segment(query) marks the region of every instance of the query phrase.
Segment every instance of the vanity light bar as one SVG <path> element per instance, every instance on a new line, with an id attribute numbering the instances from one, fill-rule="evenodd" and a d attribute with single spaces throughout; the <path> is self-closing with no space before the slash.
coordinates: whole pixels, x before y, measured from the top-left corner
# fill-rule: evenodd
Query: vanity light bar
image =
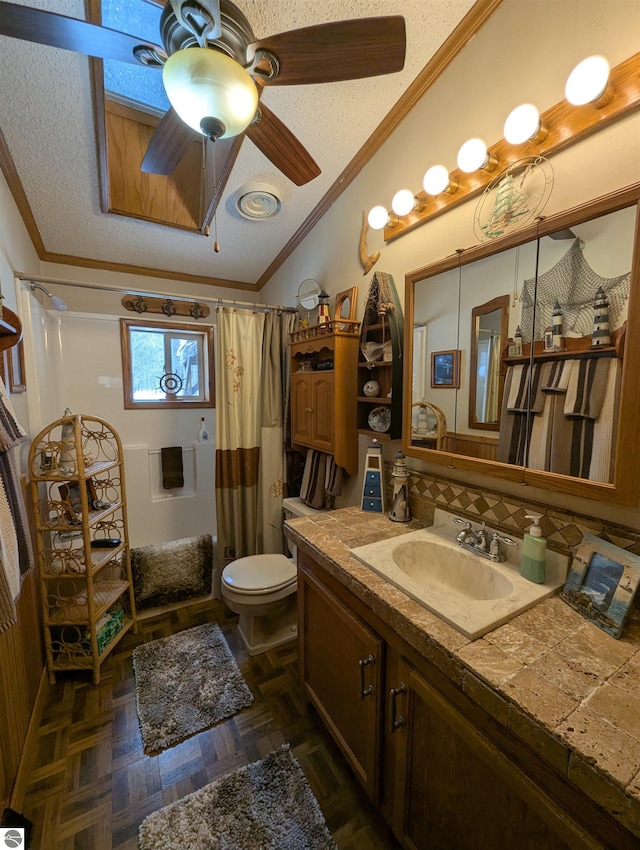
<path id="1" fill-rule="evenodd" d="M 611 69 L 604 95 L 582 105 L 572 105 L 566 100 L 560 101 L 539 116 L 539 130 L 530 139 L 518 144 L 510 144 L 506 138 L 487 148 L 488 163 L 500 163 L 500 168 L 507 168 L 511 163 L 528 156 L 551 156 L 578 142 L 595 131 L 610 125 L 640 108 L 640 52 Z M 486 165 L 470 173 L 459 169 L 449 172 L 449 185 L 436 196 L 425 191 L 416 192 L 414 206 L 409 212 L 401 216 L 389 212 L 384 227 L 384 241 L 391 241 L 418 227 L 452 207 L 479 195 L 495 177 L 496 172 L 488 171 Z"/>

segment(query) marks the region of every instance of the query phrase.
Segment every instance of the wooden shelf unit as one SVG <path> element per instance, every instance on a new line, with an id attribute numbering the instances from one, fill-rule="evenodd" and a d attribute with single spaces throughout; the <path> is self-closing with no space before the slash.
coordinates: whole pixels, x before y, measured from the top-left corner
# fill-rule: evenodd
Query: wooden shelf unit
<path id="1" fill-rule="evenodd" d="M 612 344 L 607 346 L 591 346 L 591 336 L 579 337 L 564 337 L 563 342 L 563 348 L 559 350 L 545 350 L 543 341 L 535 341 L 533 353 L 534 361 L 539 362 L 558 360 L 590 358 L 595 357 L 614 357 L 623 358 L 625 345 L 626 325 L 612 333 Z M 530 358 L 531 345 L 528 343 L 523 346 L 523 354 L 519 356 L 508 356 L 508 343 L 505 348 L 502 360 L 505 365 L 516 365 L 528 362 Z"/>
<path id="2" fill-rule="evenodd" d="M 402 408 L 402 386 L 401 371 L 392 359 L 384 360 L 382 358 L 368 362 L 360 348 L 358 366 L 358 388 L 359 394 L 357 400 L 358 407 L 357 422 L 359 434 L 380 440 L 396 439 L 401 437 Z M 389 406 L 391 410 L 391 424 L 388 432 L 377 432 L 370 428 L 368 422 L 369 413 L 377 406 Z M 391 333 L 387 320 L 368 325 L 366 341 L 379 343 L 388 342 L 391 351 Z M 379 395 L 375 397 L 367 397 L 363 395 L 363 388 L 366 383 L 373 380 L 377 381 L 380 387 Z M 400 373 L 400 381 L 396 380 Z M 392 397 L 388 397 L 391 391 Z"/>
<path id="3" fill-rule="evenodd" d="M 356 421 L 357 369 L 359 323 L 342 319 L 297 330 L 290 334 L 291 382 L 291 437 L 294 447 L 311 448 L 333 455 L 336 464 L 350 474 L 356 474 L 358 469 Z M 322 368 L 322 361 L 332 361 L 333 368 Z"/>

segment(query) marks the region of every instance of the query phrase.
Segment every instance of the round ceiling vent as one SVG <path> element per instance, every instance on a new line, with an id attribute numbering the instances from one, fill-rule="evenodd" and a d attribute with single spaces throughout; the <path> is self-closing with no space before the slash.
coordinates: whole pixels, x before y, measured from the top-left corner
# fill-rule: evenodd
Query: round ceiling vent
<path id="1" fill-rule="evenodd" d="M 260 183 L 253 183 L 241 187 L 236 194 L 236 206 L 239 213 L 244 217 L 251 220 L 260 220 L 274 216 L 280 211 L 282 204 L 281 200 L 278 196 L 275 187 Z"/>

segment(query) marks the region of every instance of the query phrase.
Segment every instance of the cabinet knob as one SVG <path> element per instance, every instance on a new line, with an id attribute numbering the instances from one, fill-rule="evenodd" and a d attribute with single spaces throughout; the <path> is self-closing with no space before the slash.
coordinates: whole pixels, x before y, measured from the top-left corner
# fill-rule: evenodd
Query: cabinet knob
<path id="1" fill-rule="evenodd" d="M 396 716 L 396 697 L 407 692 L 406 686 L 404 682 L 401 682 L 398 688 L 390 688 L 389 705 L 389 731 L 392 733 L 401 727 L 406 725 L 406 721 L 403 715 Z"/>
<path id="2" fill-rule="evenodd" d="M 359 694 L 361 699 L 374 694 L 374 686 L 371 684 L 365 688 L 365 684 L 364 680 L 365 676 L 365 667 L 376 662 L 374 656 L 370 654 L 366 659 L 359 659 L 358 663 L 360 675 L 360 690 Z"/>

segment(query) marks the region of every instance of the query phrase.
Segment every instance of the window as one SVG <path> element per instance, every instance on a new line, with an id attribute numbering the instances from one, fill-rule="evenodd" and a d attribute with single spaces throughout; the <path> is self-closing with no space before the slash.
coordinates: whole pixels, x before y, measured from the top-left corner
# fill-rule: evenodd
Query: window
<path id="1" fill-rule="evenodd" d="M 135 108 L 144 108 L 150 106 L 162 114 L 171 108 L 162 83 L 162 74 L 158 71 L 154 72 L 140 65 L 105 58 L 103 62 L 104 76 L 104 87 L 110 96 Z M 102 0 L 101 6 L 103 26 L 130 34 L 143 39 L 147 39 L 153 44 L 160 44 L 160 20 L 163 6 L 143 0 Z"/>
<path id="2" fill-rule="evenodd" d="M 192 325 L 160 322 L 143 322 L 121 318 L 124 402 L 125 409 L 150 408 L 178 408 L 187 405 L 198 407 L 214 407 L 213 364 L 213 327 L 199 328 Z"/>

